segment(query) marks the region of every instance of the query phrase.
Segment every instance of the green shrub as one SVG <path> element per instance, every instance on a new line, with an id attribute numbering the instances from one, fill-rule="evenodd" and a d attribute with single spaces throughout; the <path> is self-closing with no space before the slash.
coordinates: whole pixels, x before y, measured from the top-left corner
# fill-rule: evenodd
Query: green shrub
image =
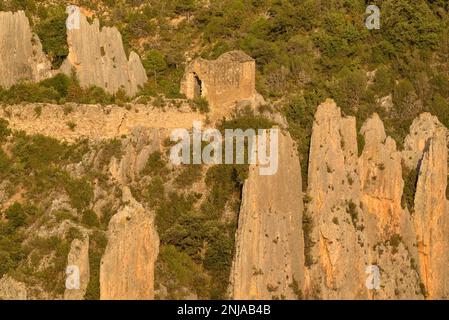
<path id="1" fill-rule="evenodd" d="M 68 54 L 68 47 L 66 37 L 66 23 L 67 15 L 63 6 L 52 7 L 52 9 L 46 18 L 39 21 L 36 27 L 36 31 L 41 41 L 43 50 L 51 59 L 53 68 L 59 68 Z"/>
<path id="2" fill-rule="evenodd" d="M 162 267 L 158 268 L 156 272 L 156 282 L 163 280 L 167 281 L 169 283 L 175 281 L 176 288 L 188 288 L 197 294 L 199 298 L 208 298 L 208 290 L 209 280 L 200 266 L 193 262 L 189 256 L 171 245 L 162 245 L 159 252 L 158 263 L 162 265 Z"/>
<path id="3" fill-rule="evenodd" d="M 90 237 L 89 246 L 89 260 L 90 276 L 88 284 L 84 298 L 87 300 L 100 300 L 100 267 L 101 259 L 104 253 L 107 243 L 107 239 L 103 232 L 98 231 L 94 231 Z"/>
<path id="4" fill-rule="evenodd" d="M 204 97 L 200 97 L 193 100 L 193 109 L 194 111 L 198 110 L 201 113 L 208 113 L 210 110 L 208 101 Z"/>
<path id="5" fill-rule="evenodd" d="M 166 166 L 166 163 L 162 156 L 162 152 L 157 151 L 149 155 L 148 160 L 143 172 L 146 174 L 149 174 L 153 176 L 159 175 L 161 176 L 165 176 L 168 172 L 168 170 Z"/>
<path id="6" fill-rule="evenodd" d="M 3 143 L 6 139 L 11 133 L 11 129 L 9 129 L 9 122 L 6 120 L 2 118 L 0 118 L 0 143 Z"/>
<path id="7" fill-rule="evenodd" d="M 92 210 L 89 209 L 85 210 L 84 209 L 82 216 L 82 223 L 91 228 L 98 227 L 99 227 L 100 224 L 96 213 Z"/>
<path id="8" fill-rule="evenodd" d="M 174 183 L 175 181 L 176 186 L 183 188 L 190 187 L 194 182 L 198 181 L 201 177 L 201 165 L 186 165 L 183 169 L 181 173 L 176 177 Z"/>

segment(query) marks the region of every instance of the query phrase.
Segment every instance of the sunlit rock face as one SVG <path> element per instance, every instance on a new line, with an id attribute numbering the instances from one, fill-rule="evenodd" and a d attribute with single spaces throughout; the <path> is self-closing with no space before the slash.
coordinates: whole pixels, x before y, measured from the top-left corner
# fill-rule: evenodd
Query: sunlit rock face
<path id="1" fill-rule="evenodd" d="M 37 82 L 49 77 L 52 75 L 51 64 L 43 52 L 41 43 L 38 37 L 32 33 L 28 19 L 22 10 L 17 12 L 0 12 L 0 51 L 1 55 L 0 64 L 0 86 L 4 88 L 8 88 L 17 83 L 24 81 Z"/>
<path id="2" fill-rule="evenodd" d="M 113 94 L 121 89 L 131 96 L 135 95 L 139 87 L 147 81 L 147 76 L 139 57 L 134 51 L 130 52 L 128 60 L 125 52 L 120 32 L 114 27 L 100 27 L 99 19 L 94 19 L 92 25 L 77 7 L 71 6 L 69 10 L 74 10 L 74 16 L 75 22 L 67 29 L 67 40 L 69 48 L 69 55 L 61 67 L 62 71 L 69 75 L 74 71 L 82 87 L 88 87 L 94 85 L 100 87 Z"/>

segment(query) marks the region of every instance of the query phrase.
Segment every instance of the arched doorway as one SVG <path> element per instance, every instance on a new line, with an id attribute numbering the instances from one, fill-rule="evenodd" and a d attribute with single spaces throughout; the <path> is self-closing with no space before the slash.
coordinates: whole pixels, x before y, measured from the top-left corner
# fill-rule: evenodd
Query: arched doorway
<path id="1" fill-rule="evenodd" d="M 199 77 L 198 77 L 196 73 L 193 73 L 193 77 L 194 81 L 193 86 L 193 97 L 194 99 L 199 98 L 202 96 L 202 82 Z"/>

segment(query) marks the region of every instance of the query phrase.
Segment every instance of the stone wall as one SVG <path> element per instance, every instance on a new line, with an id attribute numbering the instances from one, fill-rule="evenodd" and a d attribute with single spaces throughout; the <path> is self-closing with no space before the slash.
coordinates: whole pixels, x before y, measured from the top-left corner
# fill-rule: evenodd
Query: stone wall
<path id="1" fill-rule="evenodd" d="M 23 130 L 29 134 L 41 134 L 60 139 L 71 141 L 84 137 L 95 140 L 113 138 L 128 134 L 136 127 L 159 128 L 173 129 L 178 128 L 192 128 L 193 121 L 205 121 L 205 116 L 199 113 L 193 112 L 186 108 L 164 110 L 146 105 L 135 104 L 130 108 L 116 106 L 82 105 L 67 106 L 47 104 L 27 104 L 25 105 L 11 105 L 0 108 L 0 117 L 8 120 L 10 127 L 17 130 Z"/>

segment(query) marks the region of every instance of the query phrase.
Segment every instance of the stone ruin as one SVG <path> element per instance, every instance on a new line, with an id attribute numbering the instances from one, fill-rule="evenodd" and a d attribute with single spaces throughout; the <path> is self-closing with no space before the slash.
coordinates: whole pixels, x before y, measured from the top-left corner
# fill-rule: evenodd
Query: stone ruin
<path id="1" fill-rule="evenodd" d="M 211 61 L 200 58 L 196 59 L 189 63 L 181 83 L 181 93 L 185 94 L 188 99 L 195 99 L 201 97 L 206 98 L 212 108 L 222 107 L 227 106 L 244 101 L 252 102 L 256 97 L 255 82 L 255 60 L 242 51 L 230 51 Z"/>

